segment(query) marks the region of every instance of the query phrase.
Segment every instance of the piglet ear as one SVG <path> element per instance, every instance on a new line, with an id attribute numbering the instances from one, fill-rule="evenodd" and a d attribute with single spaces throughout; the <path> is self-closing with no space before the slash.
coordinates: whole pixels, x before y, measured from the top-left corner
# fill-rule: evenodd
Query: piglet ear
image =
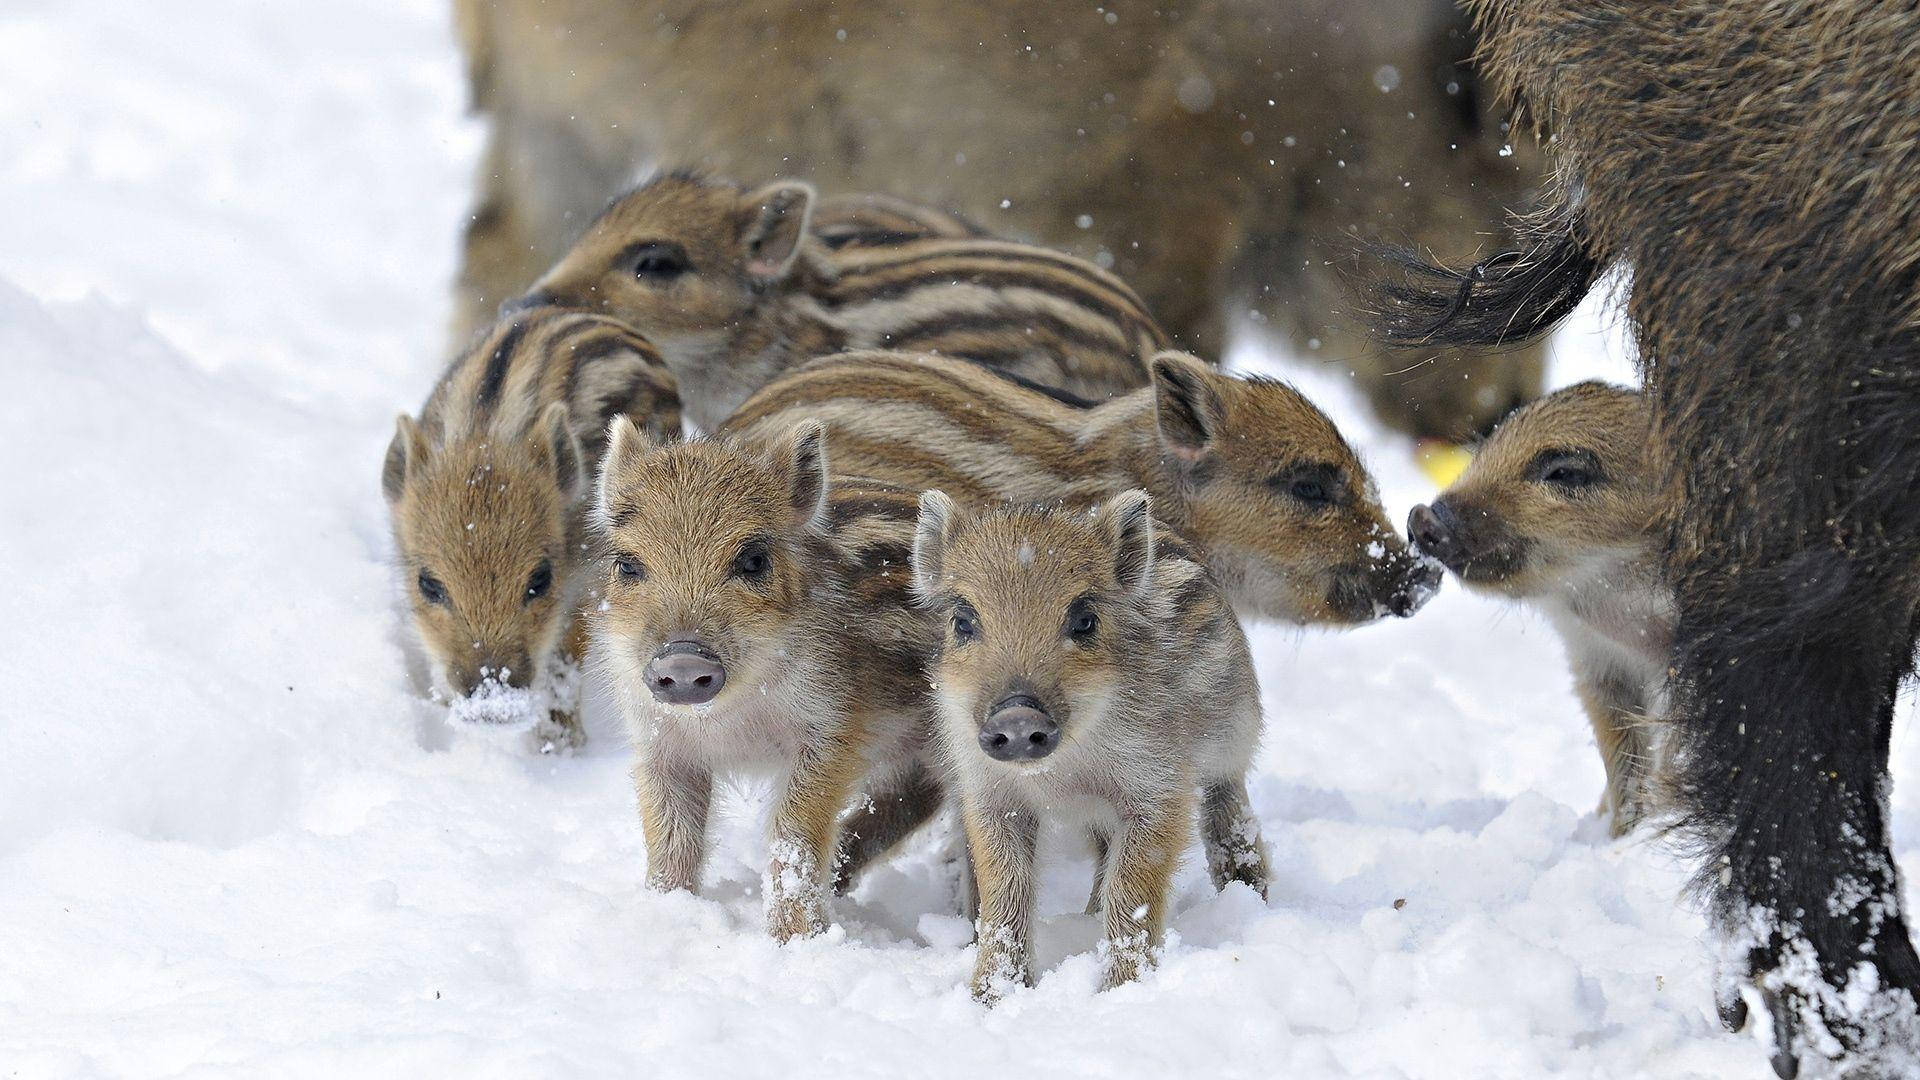
<path id="1" fill-rule="evenodd" d="M 1150 372 L 1155 394 L 1156 422 L 1163 446 L 1177 458 L 1186 461 L 1196 461 L 1209 451 L 1223 424 L 1225 408 L 1219 383 L 1226 378 L 1195 356 L 1175 351 L 1166 351 L 1155 355 L 1150 362 Z"/>
<path id="2" fill-rule="evenodd" d="M 944 550 L 958 516 L 957 507 L 951 498 L 940 490 L 927 490 L 919 496 L 919 512 L 911 558 L 914 593 L 923 601 L 932 601 L 942 590 Z"/>
<path id="3" fill-rule="evenodd" d="M 609 421 L 605 449 L 596 486 L 595 513 L 602 521 L 609 520 L 612 506 L 622 473 L 654 448 L 655 444 L 648 434 L 634 423 L 627 414 L 617 414 Z"/>
<path id="4" fill-rule="evenodd" d="M 789 437 L 793 481 L 792 502 L 797 522 L 804 528 L 814 531 L 824 531 L 826 526 L 829 479 L 824 426 L 818 420 L 805 420 L 796 425 Z"/>
<path id="5" fill-rule="evenodd" d="M 814 188 L 801 181 L 780 181 L 765 186 L 744 196 L 747 222 L 742 238 L 748 276 L 760 284 L 784 278 L 794 266 L 806 237 L 815 198 Z"/>
<path id="6" fill-rule="evenodd" d="M 416 470 L 424 459 L 426 451 L 425 441 L 418 428 L 409 416 L 401 413 L 396 420 L 396 429 L 385 456 L 382 472 L 382 487 L 384 495 L 389 504 L 397 504 L 403 495 L 409 476 Z"/>
<path id="7" fill-rule="evenodd" d="M 585 485 L 584 456 L 579 440 L 573 430 L 568 406 L 563 402 L 553 402 L 543 411 L 538 431 L 550 454 L 557 484 L 570 502 L 583 494 Z"/>
<path id="8" fill-rule="evenodd" d="M 1147 591 L 1153 578 L 1155 541 L 1150 498 L 1146 491 L 1134 489 L 1113 496 L 1102 509 L 1100 515 L 1114 543 L 1116 576 L 1122 588 L 1132 594 Z"/>

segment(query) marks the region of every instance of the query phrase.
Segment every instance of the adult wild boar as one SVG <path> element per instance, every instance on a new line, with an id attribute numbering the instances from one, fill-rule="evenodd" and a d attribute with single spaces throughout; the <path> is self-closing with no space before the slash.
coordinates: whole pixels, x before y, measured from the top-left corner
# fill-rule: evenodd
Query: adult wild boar
<path id="1" fill-rule="evenodd" d="M 1110 0 L 1082 5 L 1003 0 L 455 0 L 476 106 L 492 123 L 465 249 L 455 332 L 461 339 L 549 268 L 606 202 L 630 186 L 640 168 L 685 165 L 738 177 L 807 179 L 828 195 L 875 191 L 956 209 L 997 234 L 1059 247 L 1111 269 L 1134 286 L 1181 345 L 1218 362 L 1228 310 L 1246 301 L 1313 360 L 1353 374 L 1386 419 L 1417 434 L 1458 436 L 1484 427 L 1538 390 L 1540 352 L 1526 348 L 1415 364 L 1377 348 L 1347 314 L 1350 295 L 1333 264 L 1353 232 L 1414 244 L 1445 259 L 1474 259 L 1509 237 L 1502 215 L 1538 178 L 1522 157 L 1500 156 L 1505 136 L 1464 63 L 1471 50 L 1465 20 L 1448 0 Z"/>
<path id="2" fill-rule="evenodd" d="M 1920 112 L 1920 7 L 1869 0 L 1480 0 L 1474 5 L 1490 73 L 1552 137 L 1561 195 L 1556 211 L 1528 218 L 1525 244 L 1459 273 L 1410 264 L 1408 277 L 1385 290 L 1391 335 L 1411 345 L 1497 345 L 1542 335 L 1613 265 L 1631 268 L 1627 305 L 1678 509 L 1665 546 L 1678 612 L 1671 682 L 1685 828 L 1702 858 L 1699 880 L 1722 955 L 1721 1016 L 1736 1029 L 1745 1022 L 1744 985 L 1773 1013 L 1774 1069 L 1786 1077 L 1811 1064 L 1850 1076 L 1920 1076 L 1920 962 L 1910 941 L 1887 831 L 1887 767 L 1895 690 L 1912 669 L 1920 594 Z"/>

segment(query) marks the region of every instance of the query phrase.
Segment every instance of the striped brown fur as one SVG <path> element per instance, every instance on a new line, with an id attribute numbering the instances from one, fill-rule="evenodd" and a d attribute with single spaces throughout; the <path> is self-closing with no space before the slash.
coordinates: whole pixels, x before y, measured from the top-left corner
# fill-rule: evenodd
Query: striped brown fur
<path id="1" fill-rule="evenodd" d="M 825 237 L 812 223 L 817 199 L 806 184 L 788 181 L 748 190 L 727 182 L 675 172 L 653 179 L 612 204 L 528 295 L 535 301 L 608 311 L 634 323 L 659 344 L 681 385 L 691 419 L 709 431 L 760 386 L 812 357 L 845 349 L 905 349 L 963 357 L 1088 399 L 1103 399 L 1146 384 L 1146 359 L 1169 342 L 1136 293 L 1120 279 L 1083 260 L 1042 247 L 953 232 L 965 224 L 941 212 L 895 206 L 835 208 L 840 220 Z M 834 235 L 854 238 L 835 248 Z"/>
<path id="2" fill-rule="evenodd" d="M 1150 492 L 1158 519 L 1206 565 L 1241 615 L 1301 624 L 1354 625 L 1391 613 L 1410 616 L 1438 584 L 1437 573 L 1411 557 L 1388 520 L 1364 466 L 1325 415 L 1285 383 L 1229 376 L 1181 353 L 1158 354 L 1152 361 L 1153 385 L 1097 406 L 1076 408 L 959 359 L 869 351 L 822 358 L 768 385 L 739 409 L 722 431 L 765 439 L 808 417 L 826 423 L 835 447 L 836 470 L 918 491 L 939 489 L 967 506 L 997 502 L 1093 504 L 1132 487 Z M 848 824 L 838 886 L 846 889 L 864 866 L 937 811 L 940 797 L 917 774 L 906 775 L 913 793 L 882 791 Z"/>
<path id="3" fill-rule="evenodd" d="M 828 249 L 889 244 L 934 237 L 965 238 L 984 238 L 990 235 L 982 226 L 956 212 L 925 206 L 884 194 L 868 193 L 822 197 L 816 202 L 810 230 Z"/>
<path id="4" fill-rule="evenodd" d="M 1413 560 L 1386 517 L 1367 469 L 1323 412 L 1285 383 L 1226 375 L 1185 354 L 1163 353 L 1152 359 L 1153 385 L 1099 405 L 1077 408 L 962 360 L 899 352 L 860 352 L 822 358 L 764 388 L 737 411 L 722 430 L 764 438 L 810 416 L 829 426 L 840 473 L 880 479 L 913 490 L 941 489 L 965 503 L 1077 501 L 1087 504 L 1136 486 L 1152 493 L 1158 517 L 1198 550 L 1243 615 L 1296 623 L 1350 625 L 1387 613 L 1410 614 L 1433 584 L 1432 573 Z"/>
<path id="5" fill-rule="evenodd" d="M 1153 961 L 1164 927 L 1171 875 L 1193 829 L 1195 808 L 1215 885 L 1238 880 L 1265 896 L 1267 867 L 1244 783 L 1260 734 L 1259 692 L 1244 633 L 1212 575 L 1176 542 L 1160 544 L 1145 491 L 1116 494 L 1090 515 L 1081 507 L 997 508 L 976 515 L 936 490 L 922 495 L 913 562 L 916 591 L 945 621 L 944 646 L 934 668 L 939 718 L 935 728 L 945 774 L 959 796 L 977 883 L 979 951 L 971 990 L 986 1002 L 1031 977 L 1027 962 L 1035 897 L 1035 842 L 1043 818 L 1066 818 L 1093 836 L 1097 860 L 1093 900 L 1106 924 L 1105 986 L 1128 982 Z"/>
<path id="6" fill-rule="evenodd" d="M 652 345 L 628 326 L 607 316 L 553 308 L 518 310 L 482 334 L 441 376 L 417 419 L 401 416 L 384 462 L 382 483 L 391 512 L 402 590 L 437 693 L 450 697 L 466 696 L 489 683 L 518 687 L 543 686 L 552 678 L 555 657 L 576 658 L 582 641 L 577 612 L 584 592 L 586 491 L 603 449 L 608 418 L 627 415 L 665 437 L 679 430 L 679 403 L 670 374 Z M 543 745 L 577 745 L 583 736 L 569 704 L 560 701 L 536 735 Z"/>
<path id="7" fill-rule="evenodd" d="M 938 630 L 910 596 L 910 546 L 917 509 L 914 492 L 879 483 L 828 479 L 821 427 L 807 423 L 758 444 L 709 440 L 658 446 L 624 420 L 616 419 L 595 508 L 608 556 L 604 603 L 594 616 L 596 657 L 620 699 L 638 752 L 634 774 L 648 850 L 648 883 L 659 890 L 696 889 L 704 856 L 707 814 L 717 776 L 769 774 L 777 781 L 766 895 L 769 933 L 781 940 L 816 933 L 827 926 L 825 876 L 837 837 L 837 819 L 863 781 L 899 787 L 895 775 L 924 759 L 928 708 L 925 670 Z M 716 683 L 700 701 L 675 700 L 655 664 L 690 651 L 701 656 Z"/>

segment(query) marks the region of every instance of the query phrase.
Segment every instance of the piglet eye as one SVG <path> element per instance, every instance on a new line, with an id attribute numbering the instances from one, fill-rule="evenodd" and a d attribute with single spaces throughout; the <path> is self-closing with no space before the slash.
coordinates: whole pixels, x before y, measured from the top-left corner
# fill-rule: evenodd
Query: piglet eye
<path id="1" fill-rule="evenodd" d="M 1294 480 L 1290 487 L 1290 494 L 1301 502 L 1311 504 L 1322 504 L 1330 500 L 1324 484 L 1314 479 L 1303 478 Z"/>
<path id="2" fill-rule="evenodd" d="M 428 603 L 444 605 L 448 603 L 448 595 L 444 586 L 439 580 L 426 569 L 421 569 L 418 574 L 416 582 L 420 594 Z"/>
<path id="3" fill-rule="evenodd" d="M 1596 458 L 1590 453 L 1582 451 L 1551 451 L 1542 455 L 1535 467 L 1535 473 L 1540 481 L 1565 491 L 1573 491 L 1593 486 L 1602 480 Z"/>
<path id="4" fill-rule="evenodd" d="M 736 557 L 733 566 L 734 572 L 740 576 L 751 579 L 763 578 L 771 568 L 770 554 L 764 544 L 754 542 L 745 546 Z"/>
<path id="5" fill-rule="evenodd" d="M 680 276 L 690 269 L 690 264 L 684 251 L 677 244 L 658 243 L 645 245 L 633 256 L 632 273 L 642 281 L 662 284 Z"/>
<path id="6" fill-rule="evenodd" d="M 978 615 L 966 602 L 959 602 L 954 608 L 952 614 L 952 626 L 955 641 L 963 644 L 977 639 L 979 635 Z"/>
<path id="7" fill-rule="evenodd" d="M 1591 485 L 1593 479 L 1591 473 L 1578 467 L 1561 465 L 1554 467 L 1547 472 L 1543 478 L 1546 482 L 1565 487 L 1585 487 Z"/>
<path id="8" fill-rule="evenodd" d="M 1302 507 L 1316 511 L 1323 510 L 1335 504 L 1340 491 L 1341 477 L 1336 466 L 1310 464 L 1284 470 L 1269 479 L 1271 490 L 1282 493 Z"/>
<path id="9" fill-rule="evenodd" d="M 1091 638 L 1096 632 L 1098 625 L 1098 616 L 1091 602 L 1083 599 L 1077 601 L 1069 608 L 1067 620 L 1067 632 L 1074 639 L 1083 641 Z"/>
<path id="10" fill-rule="evenodd" d="M 525 596 L 527 600 L 536 599 L 545 595 L 551 589 L 553 572 L 551 562 L 543 559 L 532 572 L 527 583 Z"/>
<path id="11" fill-rule="evenodd" d="M 640 560 L 627 556 L 620 556 L 615 559 L 615 570 L 619 579 L 626 582 L 632 582 L 644 579 L 646 575 L 644 566 Z"/>

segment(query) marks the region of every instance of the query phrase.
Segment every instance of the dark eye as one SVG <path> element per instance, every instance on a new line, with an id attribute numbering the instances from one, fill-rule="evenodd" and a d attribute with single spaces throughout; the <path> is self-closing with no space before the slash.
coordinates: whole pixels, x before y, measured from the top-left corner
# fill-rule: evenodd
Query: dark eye
<path id="1" fill-rule="evenodd" d="M 639 279 L 662 283 L 682 275 L 691 268 L 685 253 L 677 244 L 644 244 L 633 257 L 632 272 Z"/>
<path id="2" fill-rule="evenodd" d="M 743 547 L 733 562 L 734 573 L 742 577 L 753 579 L 764 577 L 771 568 L 771 560 L 769 552 L 763 543 L 751 542 Z"/>
<path id="3" fill-rule="evenodd" d="M 427 570 L 421 569 L 417 578 L 417 586 L 423 598 L 431 604 L 448 604 L 448 596 L 444 585 Z"/>
<path id="4" fill-rule="evenodd" d="M 640 560 L 626 556 L 622 556 L 615 559 L 615 571 L 619 579 L 626 582 L 634 582 L 644 579 L 646 575 L 644 564 Z"/>
<path id="5" fill-rule="evenodd" d="M 1098 626 L 1098 616 L 1092 603 L 1084 598 L 1076 601 L 1069 609 L 1067 617 L 1066 630 L 1072 638 L 1083 641 L 1092 637 Z"/>
<path id="6" fill-rule="evenodd" d="M 960 602 L 953 608 L 952 621 L 953 632 L 956 642 L 963 644 L 977 639 L 979 635 L 978 616 L 972 607 L 964 602 Z"/>
<path id="7" fill-rule="evenodd" d="M 536 566 L 527 583 L 525 596 L 527 600 L 536 599 L 546 594 L 551 589 L 553 572 L 551 562 L 544 559 Z"/>
<path id="8" fill-rule="evenodd" d="M 1551 452 L 1542 456 L 1536 466 L 1535 471 L 1540 481 L 1568 491 L 1586 488 L 1598 483 L 1601 478 L 1597 462 L 1591 454 L 1579 452 Z"/>
<path id="9" fill-rule="evenodd" d="M 1275 474 L 1268 483 L 1272 489 L 1285 495 L 1306 508 L 1317 510 L 1325 508 L 1335 503 L 1341 491 L 1341 475 L 1337 466 L 1322 464 L 1301 464 Z"/>

